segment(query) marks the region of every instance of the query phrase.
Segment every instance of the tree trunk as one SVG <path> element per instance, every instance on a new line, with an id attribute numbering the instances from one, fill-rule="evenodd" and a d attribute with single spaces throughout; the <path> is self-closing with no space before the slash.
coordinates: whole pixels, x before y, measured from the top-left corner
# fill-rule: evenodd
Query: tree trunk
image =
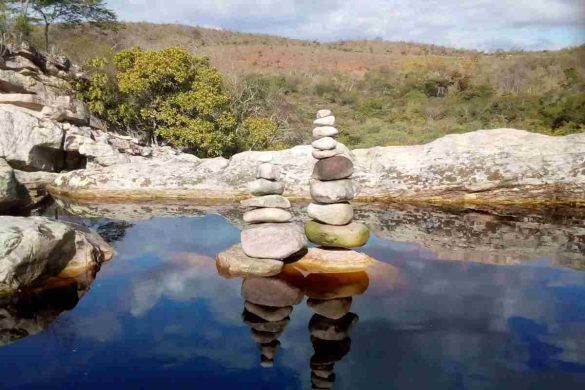
<path id="1" fill-rule="evenodd" d="M 50 25 L 49 23 L 45 23 L 44 31 L 45 45 L 45 49 L 48 53 L 49 49 L 49 29 Z"/>

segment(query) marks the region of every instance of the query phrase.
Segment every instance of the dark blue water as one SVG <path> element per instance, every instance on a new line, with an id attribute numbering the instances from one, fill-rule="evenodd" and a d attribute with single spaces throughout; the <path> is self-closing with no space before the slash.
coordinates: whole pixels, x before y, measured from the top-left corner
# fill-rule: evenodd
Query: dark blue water
<path id="1" fill-rule="evenodd" d="M 10 342 L 0 348 L 0 388 L 94 388 L 311 389 L 311 359 L 319 347 L 335 351 L 340 345 L 314 346 L 308 328 L 313 313 L 303 300 L 291 313 L 271 368 L 261 367 L 259 347 L 251 336 L 250 327 L 242 321 L 244 301 L 240 293 L 242 278 L 225 279 L 217 273 L 214 260 L 216 254 L 239 241 L 239 230 L 220 216 L 154 218 L 123 226 L 115 235 L 116 258 L 104 265 L 78 303 L 76 291 L 62 291 L 39 301 L 27 301 L 8 312 L 0 310 L 0 332 L 12 332 Z M 470 262 L 438 260 L 430 251 L 417 245 L 374 237 L 363 251 L 398 270 L 398 278 L 369 274 L 369 288 L 364 294 L 354 296 L 351 311 L 360 318 L 350 331 L 350 346 L 336 357 L 334 389 L 582 389 L 585 384 L 585 272 L 559 267 L 544 259 L 505 266 Z M 18 327 L 30 329 L 21 339 L 13 334 Z"/>

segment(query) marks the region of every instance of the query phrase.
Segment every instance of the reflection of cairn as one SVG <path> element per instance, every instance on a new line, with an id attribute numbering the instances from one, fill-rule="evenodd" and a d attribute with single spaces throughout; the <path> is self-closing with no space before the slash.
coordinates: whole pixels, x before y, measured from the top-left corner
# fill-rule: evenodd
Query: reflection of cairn
<path id="1" fill-rule="evenodd" d="M 350 248 L 362 246 L 366 243 L 369 237 L 369 231 L 367 227 L 360 223 L 353 222 L 353 209 L 349 202 L 356 196 L 357 188 L 351 177 L 354 169 L 351 155 L 347 147 L 335 140 L 338 130 L 334 127 L 335 119 L 330 110 L 319 110 L 314 124 L 318 127 L 313 129 L 313 157 L 318 160 L 314 167 L 310 189 L 311 196 L 313 201 L 308 208 L 308 214 L 313 220 L 305 223 L 305 232 L 309 240 L 313 243 L 327 247 L 340 248 Z"/>
<path id="2" fill-rule="evenodd" d="M 290 208 L 290 202 L 282 195 L 284 191 L 284 185 L 280 180 L 280 171 L 278 167 L 271 163 L 272 158 L 271 154 L 263 154 L 260 159 L 261 163 L 257 171 L 256 179 L 249 184 L 249 189 L 254 198 L 243 201 L 241 205 L 249 209 L 244 215 L 244 221 L 251 225 L 242 231 L 241 236 L 242 249 L 246 255 L 253 258 L 262 259 L 284 260 L 304 249 L 306 245 L 306 239 L 296 225 L 290 222 L 292 215 L 285 209 Z"/>
<path id="3" fill-rule="evenodd" d="M 311 341 L 315 352 L 310 361 L 311 371 L 311 381 L 314 389 L 332 388 L 335 381 L 334 367 L 336 362 L 340 361 L 349 351 L 351 346 L 351 340 L 349 336 L 349 332 L 352 326 L 358 322 L 358 315 L 349 312 L 353 295 L 363 293 L 367 287 L 367 276 L 364 272 L 344 275 L 326 274 L 317 275 L 320 277 L 309 282 L 307 293 L 310 297 L 307 301 L 307 305 L 315 312 L 309 323 L 309 329 L 311 336 Z M 332 288 L 324 289 L 322 285 L 328 285 Z"/>
<path id="4" fill-rule="evenodd" d="M 241 318 L 251 329 L 252 337 L 259 346 L 261 354 L 261 367 L 272 367 L 275 354 L 280 344 L 279 338 L 290 320 L 290 315 L 293 309 L 293 305 L 299 304 L 303 297 L 302 291 L 283 278 L 275 277 L 271 278 L 251 277 L 244 280 L 242 286 L 242 295 L 245 300 L 245 308 Z"/>

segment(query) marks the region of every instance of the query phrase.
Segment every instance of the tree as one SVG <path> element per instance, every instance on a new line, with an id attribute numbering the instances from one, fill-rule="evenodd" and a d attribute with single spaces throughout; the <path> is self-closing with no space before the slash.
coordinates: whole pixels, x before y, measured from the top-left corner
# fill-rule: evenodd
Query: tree
<path id="1" fill-rule="evenodd" d="M 31 0 L 20 2 L 22 6 L 26 5 L 26 11 L 30 2 L 30 12 L 34 18 L 43 22 L 44 26 L 45 49 L 49 50 L 49 30 L 51 25 L 57 23 L 62 23 L 66 25 L 77 25 L 86 22 L 94 23 L 99 26 L 110 26 L 117 21 L 116 14 L 105 5 L 104 0 Z"/>

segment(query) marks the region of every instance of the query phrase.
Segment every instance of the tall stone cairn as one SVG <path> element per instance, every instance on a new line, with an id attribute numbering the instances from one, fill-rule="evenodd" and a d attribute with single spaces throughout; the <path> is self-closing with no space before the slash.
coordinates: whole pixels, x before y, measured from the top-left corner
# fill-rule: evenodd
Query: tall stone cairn
<path id="1" fill-rule="evenodd" d="M 353 160 L 349 149 L 344 145 L 336 140 L 339 131 L 335 128 L 335 118 L 330 110 L 318 110 L 313 130 L 312 155 L 317 161 L 314 167 L 310 187 L 310 193 L 313 201 L 308 208 L 308 215 L 313 219 L 305 223 L 305 234 L 310 241 L 324 247 L 348 249 L 365 245 L 369 238 L 369 230 L 365 225 L 353 221 L 353 208 L 349 202 L 357 195 L 358 187 L 351 178 L 354 170 Z"/>
<path id="2" fill-rule="evenodd" d="M 248 188 L 254 197 L 241 202 L 242 206 L 249 210 L 244 213 L 243 219 L 247 225 L 241 234 L 241 243 L 243 251 L 249 257 L 261 259 L 285 260 L 290 257 L 297 254 L 306 248 L 306 239 L 300 227 L 291 222 L 292 214 L 287 210 L 292 206 L 287 198 L 283 197 L 284 185 L 281 179 L 280 169 L 272 162 L 272 154 L 260 154 L 260 161 L 255 180 L 249 183 Z"/>

